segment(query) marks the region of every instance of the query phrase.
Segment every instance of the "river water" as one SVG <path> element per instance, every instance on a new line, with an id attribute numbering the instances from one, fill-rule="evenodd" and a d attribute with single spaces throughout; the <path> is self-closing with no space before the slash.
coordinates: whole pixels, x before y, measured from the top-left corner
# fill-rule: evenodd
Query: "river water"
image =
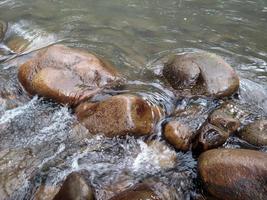
<path id="1" fill-rule="evenodd" d="M 164 86 L 164 82 L 159 75 L 163 64 L 169 55 L 186 51 L 206 50 L 220 55 L 234 67 L 241 78 L 239 105 L 242 112 L 249 112 L 248 117 L 244 119 L 244 123 L 259 116 L 267 116 L 267 1 L 263 0 L 109 0 L 0 0 L 0 20 L 8 22 L 8 29 L 4 39 L 0 46 L 0 87 L 1 91 L 0 104 L 0 194 L 6 194 L 1 199 L 35 199 L 41 187 L 51 188 L 59 184 L 71 171 L 86 170 L 90 173 L 89 179 L 96 191 L 97 200 L 106 200 L 115 193 L 143 180 L 151 181 L 164 199 L 189 199 L 200 192 L 196 170 L 196 159 L 191 152 L 184 153 L 175 151 L 170 146 L 160 139 L 161 133 L 160 123 L 155 135 L 145 141 L 144 138 L 108 139 L 101 136 L 92 136 L 81 126 L 77 122 L 71 110 L 66 107 L 35 97 L 31 99 L 20 90 L 16 75 L 18 67 L 29 53 L 52 44 L 59 43 L 92 51 L 110 60 L 129 81 L 127 87 L 120 91 L 109 91 L 117 93 L 136 93 L 154 104 L 161 105 L 168 116 L 177 105 L 173 92 Z M 234 137 L 223 146 L 227 148 L 238 148 L 243 145 L 247 148 L 256 148 Z M 19 53 L 13 54 L 9 42 L 15 38 L 22 42 L 18 44 Z M 195 100 L 198 104 L 210 106 L 205 100 Z M 147 144 L 151 139 L 159 141 L 153 145 Z M 158 146 L 164 145 L 160 152 Z"/>

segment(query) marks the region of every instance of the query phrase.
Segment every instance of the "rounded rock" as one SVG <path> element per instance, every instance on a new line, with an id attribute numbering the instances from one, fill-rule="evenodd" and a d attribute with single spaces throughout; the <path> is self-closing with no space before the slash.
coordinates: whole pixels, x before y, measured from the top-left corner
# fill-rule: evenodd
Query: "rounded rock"
<path id="1" fill-rule="evenodd" d="M 225 143 L 229 136 L 229 133 L 226 132 L 215 126 L 211 124 L 207 124 L 201 129 L 198 141 L 197 148 L 199 148 L 202 150 L 206 150 L 219 147 Z"/>
<path id="2" fill-rule="evenodd" d="M 27 92 L 28 92 L 32 95 L 40 95 L 54 100 L 60 103 L 71 105 L 90 98 L 102 89 L 107 85 L 112 83 L 119 78 L 118 72 L 109 64 L 103 61 L 94 55 L 83 51 L 66 47 L 62 45 L 54 45 L 40 51 L 31 59 L 22 65 L 20 66 L 18 76 L 20 82 Z"/>
<path id="3" fill-rule="evenodd" d="M 75 172 L 73 172 L 67 177 L 58 193 L 56 195 L 53 200 L 77 200 L 75 199 L 84 200 L 93 200 L 95 199 L 92 188 L 87 184 L 85 180 L 79 173 Z"/>
<path id="4" fill-rule="evenodd" d="M 111 198 L 110 200 L 161 200 L 153 191 L 150 187 L 145 184 L 138 184 L 133 187 L 118 194 Z"/>
<path id="5" fill-rule="evenodd" d="M 78 106 L 75 111 L 79 121 L 81 121 L 91 134 L 95 134 L 102 133 L 108 137 L 123 136 L 128 134 L 138 136 L 144 135 L 148 135 L 152 133 L 156 122 L 158 117 L 158 115 L 154 113 L 156 109 L 149 105 L 146 101 L 139 97 L 130 95 L 117 95 L 109 98 L 101 102 L 97 103 L 83 103 Z"/>
<path id="6" fill-rule="evenodd" d="M 198 162 L 198 168 L 200 176 L 203 182 L 206 189 L 210 194 L 219 199 L 228 200 L 245 200 L 256 199 L 263 200 L 267 199 L 267 186 L 266 182 L 267 174 L 267 153 L 250 150 L 240 149 L 216 149 L 205 152 L 199 157 Z"/>
<path id="7" fill-rule="evenodd" d="M 185 151 L 190 150 L 191 146 L 192 136 L 193 138 L 193 133 L 188 126 L 177 121 L 169 121 L 164 128 L 164 136 L 168 142 L 174 146 L 177 149 Z"/>
<path id="8" fill-rule="evenodd" d="M 266 146 L 267 144 L 267 120 L 258 120 L 246 126 L 238 135 L 244 140 L 254 145 L 259 146 Z"/>
<path id="9" fill-rule="evenodd" d="M 179 88 L 182 89 L 191 89 L 192 94 L 199 95 L 206 95 L 218 97 L 222 97 L 229 96 L 233 94 L 238 90 L 239 86 L 239 78 L 233 68 L 220 57 L 215 54 L 210 53 L 202 51 L 204 52 L 185 53 L 181 55 L 177 55 L 164 66 L 163 73 L 164 76 L 175 89 Z"/>

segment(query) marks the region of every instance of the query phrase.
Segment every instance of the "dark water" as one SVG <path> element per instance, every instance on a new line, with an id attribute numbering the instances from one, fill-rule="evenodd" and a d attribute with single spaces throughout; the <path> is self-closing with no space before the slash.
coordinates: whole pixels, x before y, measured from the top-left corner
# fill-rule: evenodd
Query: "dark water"
<path id="1" fill-rule="evenodd" d="M 191 154 L 174 151 L 171 147 L 162 140 L 152 146 L 146 143 L 152 139 L 160 140 L 161 132 L 160 123 L 153 137 L 135 139 L 131 137 L 124 139 L 107 139 L 100 136 L 92 136 L 78 124 L 70 109 L 36 98 L 30 99 L 20 90 L 16 76 L 18 65 L 24 61 L 25 56 L 20 56 L 54 43 L 62 43 L 68 46 L 78 47 L 93 51 L 111 61 L 129 81 L 127 87 L 117 93 L 136 93 L 154 104 L 161 105 L 168 115 L 178 106 L 182 106 L 183 99 L 178 102 L 171 90 L 164 86 L 164 80 L 159 76 L 161 68 L 169 55 L 179 52 L 205 50 L 215 53 L 225 58 L 237 71 L 241 78 L 241 86 L 238 104 L 235 108 L 243 117 L 244 124 L 255 118 L 267 116 L 267 0 L 164 0 L 109 0 L 0 0 L 0 19 L 9 23 L 8 30 L 3 41 L 0 45 L 0 86 L 1 91 L 0 102 L 0 189 L 0 193 L 10 194 L 10 199 L 33 199 L 40 185 L 51 187 L 59 184 L 69 172 L 85 169 L 90 172 L 90 181 L 97 191 L 97 198 L 104 200 L 113 195 L 115 191 L 122 190 L 142 180 L 147 180 L 153 183 L 160 194 L 166 199 L 187 199 L 196 192 L 196 161 Z M 256 148 L 234 137 L 229 139 L 224 146 L 228 148 Z M 15 38 L 22 42 L 11 51 L 17 50 L 19 54 L 9 55 L 10 42 Z M 209 107 L 211 103 L 200 99 L 194 103 Z M 159 153 L 158 145 L 165 145 Z M 15 188 L 13 192 L 10 188 Z"/>

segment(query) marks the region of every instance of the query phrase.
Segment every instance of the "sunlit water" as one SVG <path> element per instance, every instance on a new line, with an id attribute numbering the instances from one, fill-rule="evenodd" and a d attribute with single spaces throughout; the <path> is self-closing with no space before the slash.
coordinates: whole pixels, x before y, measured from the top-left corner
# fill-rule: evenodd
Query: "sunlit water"
<path id="1" fill-rule="evenodd" d="M 166 87 L 160 75 L 161 67 L 171 54 L 187 51 L 207 50 L 222 56 L 236 69 L 241 78 L 241 87 L 237 109 L 245 124 L 258 117 L 267 116 L 267 1 L 263 0 L 163 0 L 47 0 L 0 0 L 0 19 L 9 22 L 9 27 L 3 42 L 0 46 L 0 93 L 0 188 L 9 188 L 11 182 L 16 189 L 10 199 L 34 199 L 34 195 L 40 185 L 52 186 L 57 185 L 72 171 L 87 170 L 90 181 L 96 190 L 97 198 L 101 200 L 109 199 L 116 191 L 123 190 L 143 180 L 152 182 L 160 196 L 166 199 L 189 199 L 198 189 L 196 178 L 196 161 L 190 152 L 186 153 L 178 152 L 163 141 L 159 141 L 166 146 L 159 152 L 157 146 L 149 145 L 150 140 L 161 140 L 161 124 L 159 124 L 153 136 L 149 138 L 108 139 L 101 136 L 91 136 L 84 128 L 79 126 L 71 110 L 36 97 L 31 99 L 20 90 L 16 77 L 18 65 L 23 62 L 24 57 L 18 57 L 7 45 L 12 38 L 17 37 L 23 40 L 23 50 L 18 54 L 26 54 L 54 43 L 60 43 L 93 51 L 111 61 L 129 81 L 125 87 L 117 91 L 106 91 L 110 93 L 132 93 L 140 95 L 152 103 L 159 105 L 170 115 L 175 108 L 191 102 L 186 100 L 176 98 L 172 91 Z M 266 148 L 257 148 L 232 136 L 223 147 L 230 148 L 250 148 L 266 151 Z M 202 99 L 195 102 L 207 108 L 217 103 Z"/>

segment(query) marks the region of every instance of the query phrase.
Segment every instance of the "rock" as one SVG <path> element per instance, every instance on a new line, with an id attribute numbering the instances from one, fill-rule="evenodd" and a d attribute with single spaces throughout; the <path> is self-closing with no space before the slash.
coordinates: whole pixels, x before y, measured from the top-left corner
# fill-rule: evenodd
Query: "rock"
<path id="1" fill-rule="evenodd" d="M 240 126 L 241 125 L 239 120 L 235 118 L 234 118 L 232 114 L 226 111 L 226 109 L 222 108 L 216 110 L 210 115 L 209 120 L 209 122 L 213 125 L 221 129 L 230 134 L 235 133 L 233 132 L 237 131 Z"/>
<path id="2" fill-rule="evenodd" d="M 112 66 L 98 58 L 94 55 L 83 51 L 66 47 L 62 45 L 54 45 L 40 51 L 39 53 L 22 65 L 20 66 L 18 76 L 20 82 L 27 92 L 33 95 L 37 94 L 54 100 L 60 103 L 72 105 L 91 97 L 102 89 L 108 84 L 112 83 L 119 78 L 119 74 L 117 72 Z"/>
<path id="3" fill-rule="evenodd" d="M 180 55 L 178 55 L 173 58 L 165 65 L 163 70 L 163 74 L 173 88 L 178 89 L 191 89 L 192 94 L 199 95 L 203 95 L 203 94 L 217 97 L 221 97 L 230 96 L 238 90 L 239 86 L 239 78 L 233 68 L 228 64 L 220 57 L 214 54 L 206 52 L 197 52 L 193 53 L 187 53 Z"/>
<path id="4" fill-rule="evenodd" d="M 29 45 L 29 41 L 22 37 L 16 36 L 9 38 L 7 42 L 5 43 L 7 43 L 7 47 L 11 50 L 16 53 L 22 53 Z"/>
<path id="5" fill-rule="evenodd" d="M 53 186 L 41 185 L 34 194 L 34 198 L 32 199 L 37 200 L 53 200 L 53 199 L 57 193 L 58 193 L 60 188 L 57 186 Z"/>
<path id="6" fill-rule="evenodd" d="M 148 135 L 152 133 L 154 128 L 158 114 L 153 114 L 156 110 L 140 97 L 128 95 L 117 95 L 109 98 L 99 103 L 84 103 L 78 106 L 75 111 L 79 121 L 81 121 L 89 131 L 90 133 L 94 134 L 103 133 L 108 137 L 123 136 L 129 134 L 137 136 Z"/>
<path id="7" fill-rule="evenodd" d="M 254 145 L 259 146 L 266 146 L 267 144 L 267 120 L 258 120 L 248 125 L 239 133 L 238 134 L 242 139 Z"/>
<path id="8" fill-rule="evenodd" d="M 211 124 L 207 124 L 201 129 L 198 141 L 198 148 L 202 150 L 206 150 L 219 147 L 225 143 L 229 136 L 229 133 L 226 132 L 215 126 Z"/>
<path id="9" fill-rule="evenodd" d="M 150 187 L 145 184 L 139 184 L 135 186 L 116 195 L 109 200 L 160 200 L 160 199 L 153 191 Z"/>
<path id="10" fill-rule="evenodd" d="M 240 149 L 218 149 L 214 150 L 211 150 L 204 153 L 199 157 L 198 164 L 198 168 L 200 176 L 202 180 L 207 191 L 212 195 L 219 199 L 230 200 L 249 200 L 254 199 L 263 200 L 267 199 L 267 185 L 266 181 L 267 175 L 267 153 L 250 150 Z"/>
<path id="11" fill-rule="evenodd" d="M 174 146 L 177 149 L 185 151 L 189 150 L 191 148 L 191 144 L 193 136 L 193 132 L 192 131 L 187 125 L 177 121 L 171 121 L 167 123 L 164 129 L 164 136 L 168 142 Z"/>
<path id="12" fill-rule="evenodd" d="M 0 21 L 0 41 L 1 43 L 3 39 L 7 30 L 8 24 L 5 22 L 1 20 Z"/>
<path id="13" fill-rule="evenodd" d="M 68 176 L 64 182 L 61 188 L 53 200 L 77 200 L 75 199 L 84 200 L 93 200 L 95 199 L 94 196 L 92 189 L 86 182 L 84 178 L 78 173 L 76 172 L 74 172 L 69 175 Z"/>
<path id="14" fill-rule="evenodd" d="M 200 69 L 197 64 L 193 62 L 193 60 L 188 59 L 183 55 L 177 55 L 177 56 L 171 59 L 167 62 L 165 67 L 163 69 L 163 74 L 171 84 L 174 88 L 179 89 L 184 87 L 185 86 L 193 86 L 196 84 L 200 74 Z"/>

